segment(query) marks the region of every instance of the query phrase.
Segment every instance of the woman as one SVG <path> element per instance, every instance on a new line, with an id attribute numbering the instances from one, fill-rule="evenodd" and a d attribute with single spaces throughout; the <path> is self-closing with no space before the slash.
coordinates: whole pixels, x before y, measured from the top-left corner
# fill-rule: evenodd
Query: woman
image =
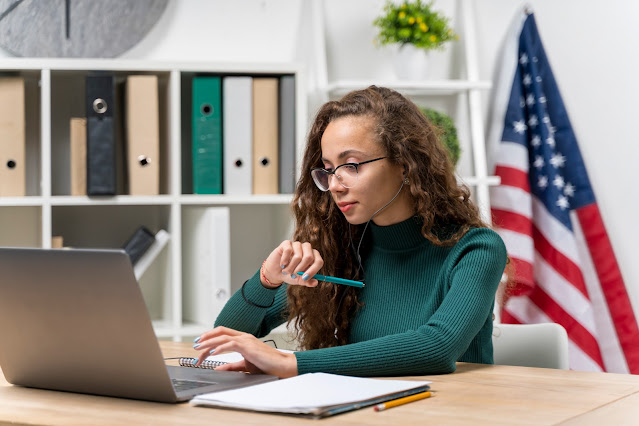
<path id="1" fill-rule="evenodd" d="M 454 371 L 456 361 L 492 363 L 492 314 L 496 291 L 508 257 L 501 238 L 483 223 L 466 187 L 457 185 L 453 167 L 435 129 L 412 102 L 393 90 L 372 86 L 364 90 L 351 92 L 339 101 L 328 102 L 319 110 L 309 136 L 293 204 L 296 225 L 293 241 L 284 241 L 270 253 L 258 272 L 230 299 L 216 321 L 216 328 L 197 338 L 194 347 L 202 351 L 200 361 L 213 352 L 238 351 L 245 361 L 224 365 L 217 370 L 261 372 L 284 378 L 313 371 L 360 376 L 392 376 L 446 373 Z M 263 336 L 287 319 L 294 324 L 302 351 L 292 354 L 278 352 L 254 336 Z M 315 273 L 364 281 L 364 289 L 317 281 L 313 276 Z"/>

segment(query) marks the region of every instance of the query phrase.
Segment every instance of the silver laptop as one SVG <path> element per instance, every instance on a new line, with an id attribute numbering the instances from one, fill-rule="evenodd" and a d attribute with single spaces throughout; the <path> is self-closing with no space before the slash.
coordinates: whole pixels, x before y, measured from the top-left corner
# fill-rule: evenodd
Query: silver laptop
<path id="1" fill-rule="evenodd" d="M 81 249 L 59 250 L 15 248 L 0 248 L 0 365 L 7 381 L 13 384 L 38 388 L 164 402 L 186 401 L 198 394 L 246 386 L 278 379 L 273 376 L 218 371 L 165 365 L 143 298 L 127 254 L 120 250 L 89 250 Z"/>

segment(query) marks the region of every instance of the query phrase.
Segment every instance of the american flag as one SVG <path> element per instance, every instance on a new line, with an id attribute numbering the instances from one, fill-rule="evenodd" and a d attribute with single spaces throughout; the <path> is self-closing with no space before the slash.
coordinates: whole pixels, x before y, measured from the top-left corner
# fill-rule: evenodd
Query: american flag
<path id="1" fill-rule="evenodd" d="M 567 331 L 569 339 L 569 360 L 571 369 L 639 374 L 639 330 L 611 244 L 608 238 L 573 130 L 539 36 L 533 14 L 522 12 L 512 27 L 503 47 L 503 66 L 498 69 L 488 141 L 489 149 L 492 143 L 495 174 L 501 177 L 501 185 L 491 189 L 492 216 L 497 230 L 505 241 L 513 267 L 516 286 L 501 312 L 501 321 L 507 323 L 532 323 L 553 322 L 561 324 Z"/>

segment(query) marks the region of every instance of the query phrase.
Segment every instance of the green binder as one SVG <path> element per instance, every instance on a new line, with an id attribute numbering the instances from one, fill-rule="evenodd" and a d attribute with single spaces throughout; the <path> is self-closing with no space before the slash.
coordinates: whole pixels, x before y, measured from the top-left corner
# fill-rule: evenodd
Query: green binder
<path id="1" fill-rule="evenodd" d="M 194 77 L 192 83 L 192 145 L 193 167 L 193 193 L 198 194 L 222 194 L 222 180 L 223 172 L 222 168 L 223 156 L 222 148 L 221 83 L 220 77 L 210 77 Z"/>

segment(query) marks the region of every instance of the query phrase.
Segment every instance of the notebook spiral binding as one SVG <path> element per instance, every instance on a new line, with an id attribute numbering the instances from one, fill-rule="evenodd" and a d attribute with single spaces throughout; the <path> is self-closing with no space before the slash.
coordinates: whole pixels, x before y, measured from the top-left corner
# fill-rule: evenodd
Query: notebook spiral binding
<path id="1" fill-rule="evenodd" d="M 214 369 L 219 366 L 227 363 L 222 361 L 203 360 L 198 366 L 194 365 L 197 360 L 196 358 L 187 357 L 179 358 L 179 365 L 184 367 L 201 368 L 210 369 Z"/>

